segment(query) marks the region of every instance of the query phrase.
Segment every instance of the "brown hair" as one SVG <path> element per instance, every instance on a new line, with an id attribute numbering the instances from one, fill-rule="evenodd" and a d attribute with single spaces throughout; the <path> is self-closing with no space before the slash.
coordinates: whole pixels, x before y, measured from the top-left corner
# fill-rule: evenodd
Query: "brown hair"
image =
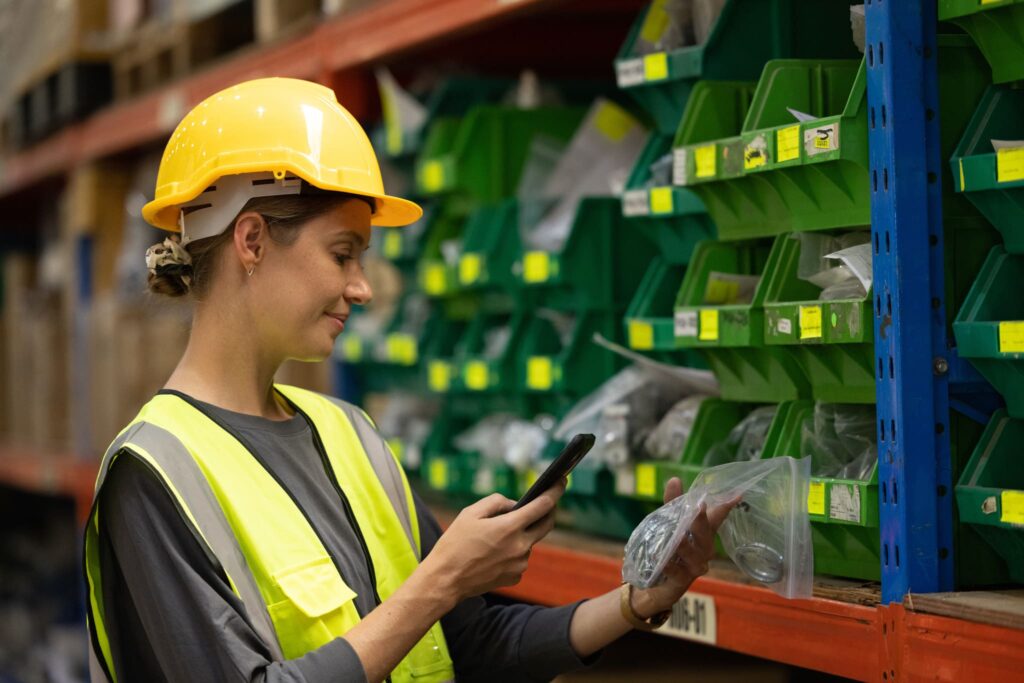
<path id="1" fill-rule="evenodd" d="M 354 195 L 339 193 L 310 194 L 251 198 L 237 215 L 249 211 L 259 213 L 267 223 L 269 236 L 275 242 L 282 245 L 290 245 L 297 239 L 300 229 L 309 221 L 325 214 L 349 199 L 356 198 L 368 201 L 373 209 L 372 200 Z M 222 247 L 232 239 L 236 216 L 221 234 L 189 242 L 185 247 L 192 260 L 191 265 L 170 264 L 158 267 L 148 278 L 148 288 L 150 292 L 173 297 L 183 296 L 191 292 L 199 300 L 207 293 L 214 271 L 215 257 Z"/>

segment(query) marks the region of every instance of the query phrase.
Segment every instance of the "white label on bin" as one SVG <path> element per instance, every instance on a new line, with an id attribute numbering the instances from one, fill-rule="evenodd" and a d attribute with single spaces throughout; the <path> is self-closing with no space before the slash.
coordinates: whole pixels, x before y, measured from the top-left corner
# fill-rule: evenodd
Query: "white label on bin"
<path id="1" fill-rule="evenodd" d="M 673 184 L 679 186 L 684 186 L 688 184 L 688 149 L 682 148 L 673 150 Z"/>
<path id="2" fill-rule="evenodd" d="M 779 333 L 788 335 L 792 333 L 792 323 L 791 319 L 787 318 L 780 318 L 777 324 Z"/>
<path id="3" fill-rule="evenodd" d="M 650 204 L 647 190 L 632 190 L 624 193 L 623 198 L 623 214 L 628 217 L 639 216 L 645 216 L 650 214 Z"/>
<path id="4" fill-rule="evenodd" d="M 698 313 L 695 311 L 677 311 L 674 316 L 674 331 L 676 337 L 698 337 Z"/>
<path id="5" fill-rule="evenodd" d="M 636 476 L 633 468 L 622 467 L 615 470 L 615 491 L 617 495 L 630 496 L 634 495 L 636 491 Z"/>
<path id="6" fill-rule="evenodd" d="M 711 645 L 717 645 L 717 620 L 714 596 L 688 591 L 673 607 L 671 616 L 667 622 L 654 632 L 660 634 L 695 641 Z"/>
<path id="7" fill-rule="evenodd" d="M 639 58 L 617 62 L 616 66 L 617 80 L 618 87 L 629 87 L 638 85 L 645 82 L 645 70 L 643 58 Z"/>
<path id="8" fill-rule="evenodd" d="M 804 143 L 805 151 L 808 156 L 812 156 L 823 153 L 831 152 L 839 149 L 839 123 L 833 123 L 825 126 L 809 126 L 804 129 Z"/>
<path id="9" fill-rule="evenodd" d="M 830 519 L 856 523 L 861 523 L 861 505 L 860 490 L 857 485 L 837 484 L 830 485 L 830 504 L 829 515 Z"/>

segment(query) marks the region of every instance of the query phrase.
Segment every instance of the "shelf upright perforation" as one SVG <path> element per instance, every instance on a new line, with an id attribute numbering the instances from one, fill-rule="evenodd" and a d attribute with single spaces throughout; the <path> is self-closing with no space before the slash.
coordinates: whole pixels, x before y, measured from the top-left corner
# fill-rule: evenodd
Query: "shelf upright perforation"
<path id="1" fill-rule="evenodd" d="M 952 591 L 954 582 L 953 521 L 944 291 L 941 185 L 943 161 L 940 157 L 937 79 L 936 8 L 934 0 L 865 0 L 867 70 L 875 319 L 882 597 L 883 604 L 901 602 L 907 593 Z"/>

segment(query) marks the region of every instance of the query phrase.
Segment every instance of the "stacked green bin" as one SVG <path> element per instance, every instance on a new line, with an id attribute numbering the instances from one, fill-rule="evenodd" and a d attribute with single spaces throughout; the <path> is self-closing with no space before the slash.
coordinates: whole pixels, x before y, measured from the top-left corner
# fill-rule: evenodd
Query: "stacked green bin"
<path id="1" fill-rule="evenodd" d="M 717 228 L 720 239 L 738 239 L 781 234 L 787 232 L 864 226 L 870 223 L 870 192 L 888 184 L 888 176 L 874 177 L 868 171 L 867 133 L 869 125 L 884 126 L 888 115 L 884 107 L 877 107 L 872 121 L 866 98 L 866 61 L 773 60 L 766 65 L 739 135 L 694 143 L 677 137 L 674 182 L 690 188 L 702 199 Z M 947 154 L 969 117 L 975 94 L 985 87 L 982 58 L 966 36 L 938 36 L 940 91 L 948 94 L 942 98 L 943 154 Z M 787 108 L 810 114 L 816 118 L 799 123 Z"/>
<path id="2" fill-rule="evenodd" d="M 456 274 L 459 288 L 463 290 L 474 290 L 490 287 L 506 290 L 514 289 L 518 281 L 514 276 L 512 265 L 521 253 L 521 245 L 518 221 L 518 202 L 510 199 L 499 204 L 482 207 L 471 214 L 467 221 L 463 236 Z"/>
<path id="3" fill-rule="evenodd" d="M 655 2 L 639 16 L 615 62 L 618 86 L 631 94 L 651 115 L 660 133 L 669 134 L 674 132 L 691 91 L 698 79 L 751 79 L 756 77 L 764 63 L 771 58 L 808 56 L 835 57 L 853 56 L 855 50 L 849 38 L 849 3 L 837 0 L 729 0 L 723 7 L 704 44 L 638 56 L 637 47 L 641 38 L 653 43 L 660 39 L 664 18 L 651 14 L 659 12 Z"/>
<path id="4" fill-rule="evenodd" d="M 956 191 L 964 194 L 995 228 L 1001 233 L 1006 250 L 1011 253 L 1024 253 L 1024 227 L 1020 219 L 1024 211 L 1024 146 L 1006 148 L 996 151 L 992 145 L 992 140 L 1018 140 L 1024 137 L 1024 90 L 1002 86 L 990 86 L 983 96 L 950 162 Z"/>
<path id="5" fill-rule="evenodd" d="M 1024 79 L 1024 0 L 938 0 L 938 15 L 940 20 L 952 22 L 965 30 L 974 40 L 990 65 L 994 82 L 1002 83 Z"/>
<path id="6" fill-rule="evenodd" d="M 783 346 L 795 350 L 797 359 L 811 385 L 812 396 L 817 401 L 833 403 L 875 403 L 873 321 L 870 291 L 862 298 L 822 301 L 817 300 L 822 288 L 797 277 L 801 243 L 790 234 L 777 237 L 771 267 L 765 271 L 764 312 L 764 337 L 769 346 Z"/>
<path id="7" fill-rule="evenodd" d="M 1009 416 L 1020 419 L 1024 417 L 1024 297 L 1020 297 L 1020 288 L 1024 278 L 1024 255 L 1009 254 L 1001 247 L 995 247 L 988 256 L 953 325 L 959 355 L 968 359 L 1004 398 Z"/>
<path id="8" fill-rule="evenodd" d="M 880 580 L 880 547 L 877 462 L 866 480 L 828 478 L 812 476 L 808 496 L 808 509 L 811 520 L 816 573 L 871 580 Z M 814 404 L 808 401 L 798 401 L 790 404 L 778 431 L 766 446 L 765 457 L 793 456 L 798 459 L 808 454 L 801 453 L 801 434 L 806 421 L 813 418 Z"/>
<path id="9" fill-rule="evenodd" d="M 765 274 L 772 273 L 779 258 L 779 244 L 773 246 L 763 241 L 729 243 L 708 241 L 698 244 L 679 291 L 675 304 L 675 333 L 679 344 L 685 347 L 701 349 L 720 384 L 722 396 L 731 401 L 776 402 L 810 397 L 810 386 L 791 349 L 765 344 L 764 305 L 768 281 Z M 705 294 L 712 273 L 760 277 L 750 304 L 705 305 Z"/>
<path id="10" fill-rule="evenodd" d="M 468 392 L 480 392 L 510 394 L 517 392 L 518 350 L 521 346 L 530 315 L 528 311 L 520 309 L 512 311 L 480 313 L 470 322 L 459 344 L 459 353 L 454 362 L 456 372 L 453 384 L 456 389 Z M 488 335 L 496 333 L 502 329 L 508 330 L 508 336 L 501 348 L 490 354 L 485 352 Z"/>
<path id="11" fill-rule="evenodd" d="M 956 486 L 956 498 L 960 521 L 978 533 L 1002 559 L 1004 566 L 1000 568 L 1010 580 L 1024 584 L 1024 471 L 1020 459 L 1020 446 L 1024 441 L 1024 422 L 1010 417 L 1005 411 L 998 411 L 992 418 Z"/>
<path id="12" fill-rule="evenodd" d="M 453 194 L 469 202 L 481 203 L 498 202 L 514 194 L 529 153 L 531 139 L 538 133 L 564 142 L 572 135 L 582 118 L 584 110 L 572 108 L 553 108 L 523 109 L 499 106 L 478 106 L 461 118 L 440 118 L 433 123 L 428 133 L 417 165 L 416 178 L 418 189 L 425 195 Z"/>

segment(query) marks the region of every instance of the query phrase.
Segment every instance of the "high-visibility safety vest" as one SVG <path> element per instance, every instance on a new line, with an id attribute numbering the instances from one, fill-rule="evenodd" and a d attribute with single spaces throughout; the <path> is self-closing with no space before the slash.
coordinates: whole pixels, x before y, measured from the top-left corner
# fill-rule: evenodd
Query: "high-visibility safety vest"
<path id="1" fill-rule="evenodd" d="M 102 461 L 84 543 L 93 681 L 116 681 L 104 614 L 104 600 L 99 557 L 99 494 L 113 461 L 126 452 L 138 458 L 163 482 L 209 559 L 222 571 L 245 608 L 246 616 L 278 662 L 299 657 L 343 635 L 361 620 L 354 603 L 355 592 L 346 584 L 333 558 L 329 555 L 298 501 L 261 464 L 258 456 L 240 438 L 182 394 L 165 391 L 156 395 L 111 445 Z M 387 599 L 412 574 L 420 559 L 419 529 L 409 484 L 402 473 L 397 481 L 387 461 L 393 457 L 362 410 L 330 397 L 293 387 L 276 385 L 277 392 L 310 424 L 315 444 L 364 552 L 377 603 Z M 454 671 L 440 623 L 434 625 L 392 672 L 391 681 L 425 683 L 454 680 Z"/>

